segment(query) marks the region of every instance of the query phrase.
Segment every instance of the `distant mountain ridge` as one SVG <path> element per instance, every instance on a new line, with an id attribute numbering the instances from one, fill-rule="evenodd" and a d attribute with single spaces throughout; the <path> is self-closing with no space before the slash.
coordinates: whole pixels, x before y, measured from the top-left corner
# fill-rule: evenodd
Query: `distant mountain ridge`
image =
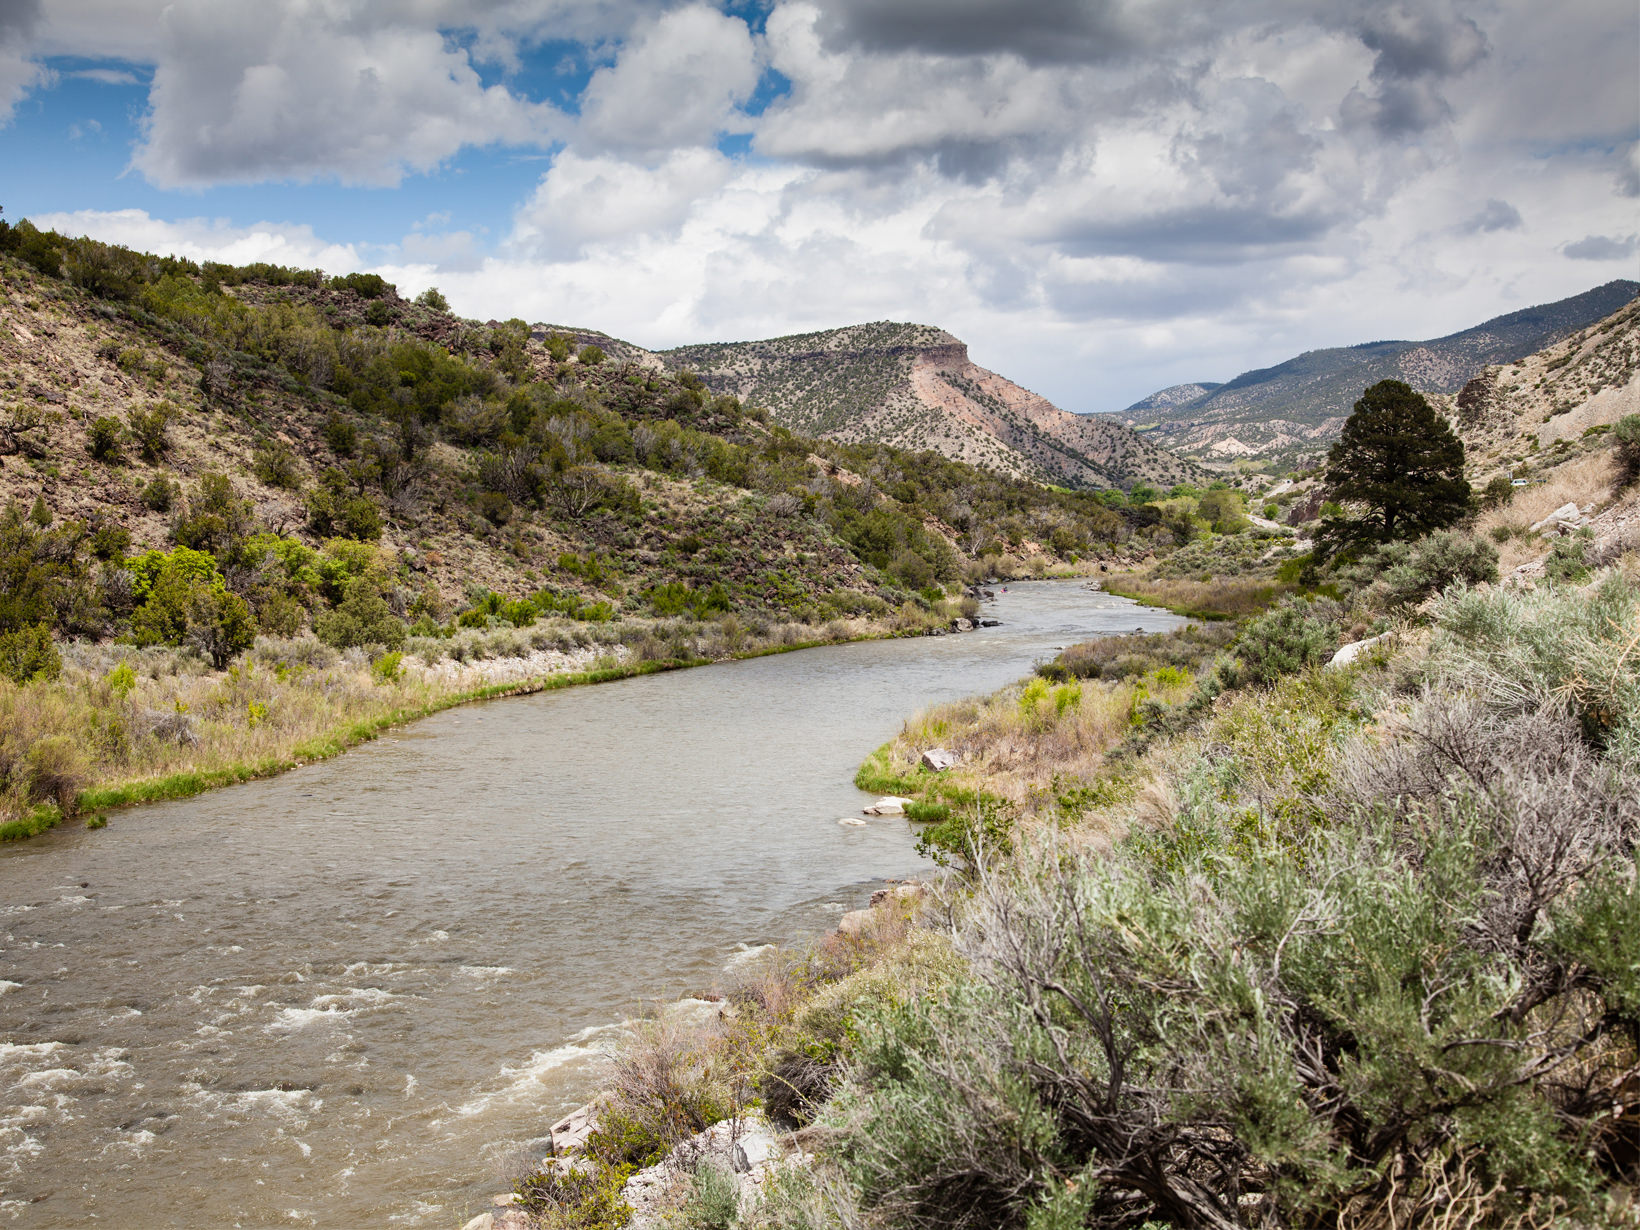
<path id="1" fill-rule="evenodd" d="M 1400 379 L 1427 393 L 1455 393 L 1486 366 L 1518 361 L 1623 308 L 1640 293 L 1640 282 L 1618 279 L 1569 298 L 1500 315 L 1470 329 L 1427 341 L 1390 340 L 1312 351 L 1272 367 L 1245 372 L 1198 397 L 1181 403 L 1173 394 L 1191 385 L 1171 386 L 1111 416 L 1187 456 L 1222 461 L 1251 457 L 1295 462 L 1323 452 L 1337 434 L 1363 389 L 1383 379 Z"/>
<path id="2" fill-rule="evenodd" d="M 1155 392 L 1126 408 L 1122 413 L 1129 414 L 1149 410 L 1171 409 L 1198 401 L 1224 386 L 1215 382 L 1195 382 L 1174 385 Z"/>
<path id="3" fill-rule="evenodd" d="M 777 421 L 793 430 L 850 443 L 873 442 L 911 449 L 927 449 L 1004 474 L 1075 487 L 1129 487 L 1141 482 L 1168 486 L 1205 477 L 1205 471 L 1112 419 L 1072 414 L 970 360 L 965 343 L 933 325 L 875 322 L 760 341 L 691 345 L 657 353 L 668 368 L 694 370 L 714 390 L 766 408 Z"/>

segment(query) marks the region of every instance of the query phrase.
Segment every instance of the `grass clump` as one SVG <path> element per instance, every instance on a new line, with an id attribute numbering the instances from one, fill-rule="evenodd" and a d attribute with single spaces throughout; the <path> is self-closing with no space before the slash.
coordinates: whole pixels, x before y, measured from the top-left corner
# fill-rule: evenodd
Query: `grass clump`
<path id="1" fill-rule="evenodd" d="M 1125 574 L 1104 579 L 1103 587 L 1107 592 L 1164 608 L 1179 614 L 1206 620 L 1234 620 L 1258 614 L 1269 608 L 1282 595 L 1292 593 L 1295 586 L 1283 581 L 1249 578 L 1219 578 L 1203 581 L 1143 577 L 1135 574 Z"/>

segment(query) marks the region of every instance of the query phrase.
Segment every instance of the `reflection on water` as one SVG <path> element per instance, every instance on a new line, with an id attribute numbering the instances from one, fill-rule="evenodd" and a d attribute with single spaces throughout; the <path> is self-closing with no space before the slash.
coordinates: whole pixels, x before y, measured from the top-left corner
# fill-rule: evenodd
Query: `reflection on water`
<path id="1" fill-rule="evenodd" d="M 554 1116 L 583 1097 L 615 1022 L 654 1002 L 705 989 L 737 950 L 818 931 L 880 878 L 917 873 L 911 827 L 901 819 L 839 827 L 865 800 L 849 783 L 857 763 L 921 705 L 995 689 L 1072 640 L 1183 622 L 1070 583 L 1024 583 L 999 596 L 991 611 L 1005 626 L 963 635 L 828 648 L 467 707 L 427 719 L 338 759 L 188 801 L 115 814 L 104 831 L 69 830 L 0 852 L 0 1225 L 452 1226 L 477 1209 Z"/>

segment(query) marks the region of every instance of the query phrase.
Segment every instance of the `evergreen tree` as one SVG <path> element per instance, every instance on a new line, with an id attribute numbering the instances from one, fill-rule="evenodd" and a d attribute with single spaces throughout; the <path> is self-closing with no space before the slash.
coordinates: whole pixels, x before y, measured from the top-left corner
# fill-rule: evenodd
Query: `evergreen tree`
<path id="1" fill-rule="evenodd" d="M 1459 521 L 1467 513 L 1471 490 L 1464 476 L 1464 444 L 1422 396 L 1402 381 L 1384 380 L 1365 390 L 1329 455 L 1324 491 L 1331 501 L 1366 509 L 1362 517 L 1328 517 L 1323 524 L 1321 540 L 1324 555 L 1350 544 L 1415 539 Z"/>

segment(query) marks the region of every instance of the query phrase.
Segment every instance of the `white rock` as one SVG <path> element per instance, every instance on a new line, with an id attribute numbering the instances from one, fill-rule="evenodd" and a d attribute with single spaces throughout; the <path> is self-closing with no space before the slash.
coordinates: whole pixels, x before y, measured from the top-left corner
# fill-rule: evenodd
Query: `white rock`
<path id="1" fill-rule="evenodd" d="M 495 1219 L 491 1213 L 485 1212 L 473 1218 L 463 1226 L 461 1230 L 493 1230 Z"/>
<path id="2" fill-rule="evenodd" d="M 933 748 L 923 751 L 920 760 L 923 766 L 933 771 L 939 772 L 947 770 L 955 766 L 959 762 L 956 754 L 947 749 L 941 748 Z"/>
<path id="3" fill-rule="evenodd" d="M 549 1129 L 554 1151 L 559 1155 L 581 1151 L 587 1139 L 597 1127 L 597 1115 L 602 1099 L 596 1099 L 570 1112 Z"/>
<path id="4" fill-rule="evenodd" d="M 1351 664 L 1371 647 L 1392 634 L 1385 633 L 1378 636 L 1368 638 L 1341 646 L 1328 664 L 1328 668 L 1342 668 Z"/>
<path id="5" fill-rule="evenodd" d="M 911 798 L 905 798 L 894 796 L 879 798 L 875 804 L 862 808 L 863 814 L 875 816 L 884 816 L 903 815 L 905 804 L 912 802 Z"/>
<path id="6" fill-rule="evenodd" d="M 1530 526 L 1528 532 L 1539 532 L 1547 528 L 1563 523 L 1575 525 L 1580 519 L 1582 515 L 1577 505 L 1569 502 L 1563 505 L 1538 522 Z"/>
<path id="7" fill-rule="evenodd" d="M 733 1146 L 733 1168 L 740 1173 L 747 1173 L 777 1157 L 778 1147 L 775 1138 L 767 1133 L 753 1130 L 743 1135 Z"/>
<path id="8" fill-rule="evenodd" d="M 842 826 L 861 827 L 865 827 L 867 823 L 865 820 L 858 817 L 845 817 L 838 819 L 837 823 Z"/>

